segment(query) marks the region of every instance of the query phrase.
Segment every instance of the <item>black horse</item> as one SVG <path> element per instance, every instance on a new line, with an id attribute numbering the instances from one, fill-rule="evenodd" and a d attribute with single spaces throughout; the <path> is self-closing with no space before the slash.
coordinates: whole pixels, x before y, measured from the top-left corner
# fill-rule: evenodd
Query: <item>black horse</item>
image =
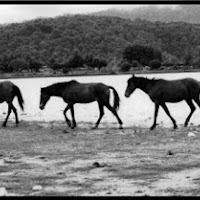
<path id="1" fill-rule="evenodd" d="M 154 120 L 153 124 L 150 129 L 153 130 L 156 126 L 156 120 L 159 108 L 159 106 L 161 106 L 172 121 L 175 129 L 177 128 L 176 122 L 175 120 L 171 115 L 165 103 L 168 102 L 174 103 L 179 102 L 183 100 L 185 100 L 189 106 L 191 110 L 190 114 L 188 116 L 185 121 L 184 126 L 186 127 L 192 115 L 195 110 L 195 107 L 192 101 L 193 100 L 194 100 L 200 108 L 199 94 L 200 92 L 200 83 L 197 81 L 191 78 L 187 78 L 176 80 L 170 80 L 172 81 L 161 79 L 149 79 L 141 77 L 135 77 L 134 75 L 128 80 L 128 84 L 125 93 L 125 97 L 129 97 L 136 88 L 138 88 L 142 90 L 146 93 L 148 94 L 151 99 L 155 104 L 155 109 Z"/>
<path id="2" fill-rule="evenodd" d="M 15 96 L 17 96 L 19 104 L 22 110 L 25 108 L 23 107 L 24 101 L 21 93 L 19 88 L 11 82 L 9 81 L 2 81 L 4 82 L 0 82 L 0 103 L 7 102 L 8 106 L 8 112 L 5 121 L 4 121 L 2 126 L 5 127 L 6 127 L 7 121 L 12 110 L 14 112 L 16 119 L 16 125 L 18 125 L 19 121 L 18 119 L 17 110 L 14 106 L 12 102 Z"/>
<path id="3" fill-rule="evenodd" d="M 73 128 L 76 127 L 76 123 L 74 115 L 74 104 L 77 103 L 89 103 L 95 101 L 97 101 L 99 106 L 100 114 L 99 119 L 98 119 L 94 128 L 97 128 L 104 114 L 104 106 L 106 106 L 116 117 L 120 125 L 120 129 L 122 128 L 122 124 L 123 124 L 116 111 L 119 107 L 119 104 L 120 100 L 118 94 L 114 88 L 110 86 L 108 86 L 102 83 L 88 83 L 86 84 L 80 83 L 74 80 L 67 82 L 56 83 L 44 88 L 41 88 L 40 105 L 40 109 L 44 109 L 45 106 L 47 102 L 50 98 L 52 96 L 62 97 L 64 101 L 68 104 L 64 111 L 64 115 L 67 123 L 69 127 Z M 109 99 L 110 93 L 109 89 L 112 89 L 114 93 L 114 107 L 110 106 Z M 71 110 L 72 120 L 72 125 L 67 117 L 66 113 L 69 109 Z"/>

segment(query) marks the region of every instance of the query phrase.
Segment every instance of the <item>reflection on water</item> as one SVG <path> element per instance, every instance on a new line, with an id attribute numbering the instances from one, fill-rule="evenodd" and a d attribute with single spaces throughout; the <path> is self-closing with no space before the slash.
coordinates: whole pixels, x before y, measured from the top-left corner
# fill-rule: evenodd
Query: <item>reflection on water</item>
<path id="1" fill-rule="evenodd" d="M 115 76 L 112 75 L 108 76 L 93 76 L 71 77 L 47 78 L 39 78 L 17 79 L 9 79 L 19 87 L 23 95 L 25 102 L 25 109 L 24 114 L 20 109 L 16 98 L 14 104 L 18 111 L 20 120 L 29 121 L 27 120 L 45 121 L 64 120 L 63 111 L 67 105 L 61 98 L 55 97 L 51 97 L 44 110 L 42 112 L 39 108 L 40 88 L 55 83 L 74 79 L 80 82 L 102 82 L 108 85 L 115 87 L 121 99 L 121 104 L 118 113 L 124 123 L 124 127 L 129 126 L 141 126 L 148 127 L 152 124 L 154 109 L 154 104 L 145 93 L 138 89 L 128 98 L 124 97 L 124 93 L 127 85 L 127 81 L 132 75 L 117 75 Z M 98 104 L 95 102 L 87 104 L 75 104 L 75 115 L 77 122 L 91 122 L 95 123 L 99 115 Z M 176 120 L 178 124 L 183 124 L 185 119 L 190 111 L 188 106 L 184 101 L 179 103 L 167 103 L 168 107 L 172 115 Z M 137 75 L 140 76 L 145 76 L 149 78 L 154 78 L 176 79 L 188 77 L 194 78 L 200 81 L 200 73 L 180 73 L 176 74 L 161 74 Z M 158 116 L 158 123 L 166 127 L 172 127 L 172 123 L 161 108 L 160 108 Z M 105 123 L 117 123 L 116 119 L 105 107 L 105 114 L 102 120 Z M 7 104 L 3 102 L 0 106 L 0 120 L 4 119 L 7 112 Z M 200 118 L 200 111 L 198 108 L 192 117 L 190 123 L 199 124 Z M 12 113 L 9 119 L 14 121 L 14 114 Z M 111 103 L 113 106 L 113 98 L 111 98 Z M 71 119 L 70 111 L 68 115 Z"/>

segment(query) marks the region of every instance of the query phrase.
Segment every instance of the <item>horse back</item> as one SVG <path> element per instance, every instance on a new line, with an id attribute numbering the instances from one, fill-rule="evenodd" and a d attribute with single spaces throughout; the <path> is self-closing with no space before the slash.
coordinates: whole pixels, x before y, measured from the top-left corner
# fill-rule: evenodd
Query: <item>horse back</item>
<path id="1" fill-rule="evenodd" d="M 185 79 L 171 80 L 167 80 L 161 79 L 156 81 L 149 94 L 150 98 L 155 102 L 155 101 L 162 102 L 178 102 L 188 98 L 190 98 L 192 91 L 192 86 L 196 86 L 196 81 L 193 79 Z"/>
<path id="2" fill-rule="evenodd" d="M 63 98 L 65 102 L 70 103 L 68 102 L 75 103 L 89 103 L 95 101 L 97 101 L 103 98 L 105 98 L 105 96 L 109 96 L 109 87 L 102 83 L 78 83 L 77 81 L 77 84 L 74 84 L 69 87 L 66 87 L 63 96 Z"/>

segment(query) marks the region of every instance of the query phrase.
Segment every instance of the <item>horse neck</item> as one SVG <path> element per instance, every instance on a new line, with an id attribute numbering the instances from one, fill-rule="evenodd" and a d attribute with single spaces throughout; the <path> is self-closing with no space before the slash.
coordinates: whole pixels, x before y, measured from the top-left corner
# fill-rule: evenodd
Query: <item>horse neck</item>
<path id="1" fill-rule="evenodd" d="M 51 96 L 56 96 L 61 97 L 63 92 L 63 88 L 58 87 L 56 84 L 54 85 L 53 85 L 47 88 L 48 94 Z"/>
<path id="2" fill-rule="evenodd" d="M 54 84 L 48 87 L 46 88 L 48 89 L 46 89 L 49 95 L 54 96 L 63 97 L 63 93 L 66 89 L 69 90 L 70 90 L 73 85 L 80 84 L 77 81 L 73 80 L 72 81 L 66 82 L 62 82 Z"/>
<path id="3" fill-rule="evenodd" d="M 154 84 L 154 80 L 150 80 L 146 78 L 142 78 L 139 83 L 138 88 L 145 92 L 145 93 L 149 94 L 149 92 L 152 88 Z"/>

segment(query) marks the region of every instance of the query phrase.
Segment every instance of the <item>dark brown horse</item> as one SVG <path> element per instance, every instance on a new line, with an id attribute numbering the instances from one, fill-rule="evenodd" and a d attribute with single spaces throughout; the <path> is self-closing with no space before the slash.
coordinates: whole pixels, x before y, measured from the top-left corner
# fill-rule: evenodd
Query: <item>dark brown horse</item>
<path id="1" fill-rule="evenodd" d="M 177 128 L 176 122 L 175 120 L 171 115 L 165 103 L 167 102 L 174 103 L 179 102 L 183 100 L 185 100 L 189 106 L 191 110 L 190 114 L 188 116 L 185 121 L 184 125 L 185 127 L 187 126 L 190 119 L 195 110 L 195 107 L 192 100 L 194 100 L 200 108 L 199 94 L 200 92 L 200 86 L 199 82 L 191 78 L 187 78 L 176 80 L 170 80 L 172 81 L 161 79 L 149 79 L 141 77 L 135 77 L 134 75 L 128 80 L 128 84 L 125 92 L 125 96 L 128 97 L 132 94 L 135 89 L 138 88 L 142 90 L 146 93 L 148 94 L 151 99 L 155 104 L 154 122 L 150 129 L 153 130 L 156 126 L 156 120 L 159 108 L 160 105 L 172 121 L 175 129 Z"/>
<path id="2" fill-rule="evenodd" d="M 104 106 L 106 106 L 116 117 L 120 125 L 119 129 L 120 128 L 122 128 L 122 124 L 123 124 L 116 111 L 119 107 L 119 104 L 120 100 L 118 94 L 114 88 L 110 86 L 108 86 L 102 83 L 88 83 L 86 84 L 80 83 L 74 80 L 71 81 L 67 82 L 56 83 L 44 88 L 41 88 L 40 105 L 40 109 L 44 109 L 45 106 L 47 102 L 50 98 L 52 96 L 62 97 L 64 101 L 68 104 L 64 111 L 64 115 L 67 123 L 69 127 L 73 128 L 76 127 L 76 123 L 74 115 L 74 104 L 79 103 L 89 103 L 95 101 L 99 102 L 98 103 L 99 108 L 100 112 L 100 115 L 98 119 L 94 128 L 97 128 L 104 114 Z M 112 89 L 114 93 L 114 107 L 111 106 L 109 102 L 110 93 L 109 89 Z M 69 109 L 71 110 L 72 120 L 72 125 L 69 119 L 67 117 L 66 113 Z"/>
<path id="3" fill-rule="evenodd" d="M 2 81 L 4 82 L 0 82 L 0 103 L 7 102 L 8 106 L 8 112 L 5 121 L 4 121 L 2 126 L 5 127 L 6 127 L 7 121 L 12 110 L 14 112 L 16 119 L 16 124 L 17 126 L 19 122 L 18 117 L 17 110 L 14 106 L 12 102 L 15 96 L 17 96 L 19 104 L 22 110 L 24 109 L 23 107 L 24 101 L 21 93 L 19 88 L 11 82 L 9 81 Z"/>

